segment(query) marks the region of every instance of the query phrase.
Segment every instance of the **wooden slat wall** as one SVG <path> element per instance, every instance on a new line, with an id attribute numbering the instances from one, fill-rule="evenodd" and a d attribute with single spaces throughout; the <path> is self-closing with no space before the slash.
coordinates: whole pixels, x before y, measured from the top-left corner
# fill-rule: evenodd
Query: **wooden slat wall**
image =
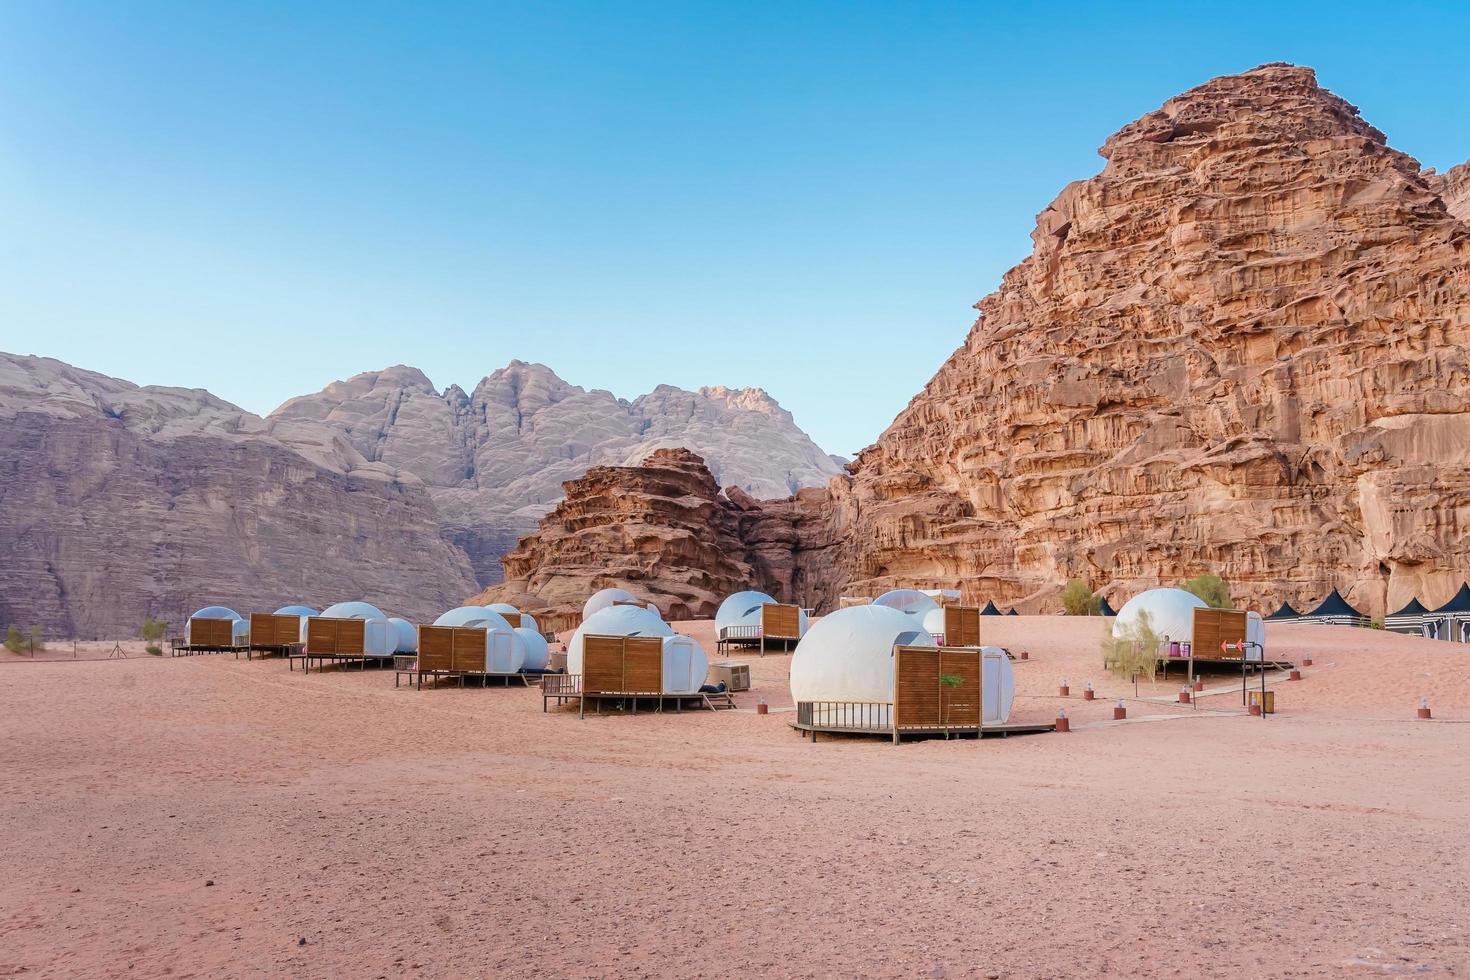
<path id="1" fill-rule="evenodd" d="M 1242 652 L 1237 649 L 1226 652 L 1221 652 L 1221 641 L 1235 644 L 1245 641 L 1247 626 L 1247 614 L 1245 610 L 1195 608 L 1194 613 L 1192 640 L 1194 657 L 1202 658 L 1242 659 Z"/>
<path id="2" fill-rule="evenodd" d="M 973 606 L 944 606 L 944 642 L 947 646 L 976 647 L 980 646 L 980 608 Z"/>
<path id="3" fill-rule="evenodd" d="M 981 656 L 978 651 L 970 649 L 962 650 L 942 649 L 940 653 L 940 674 L 962 677 L 962 684 L 958 687 L 950 687 L 940 683 L 941 723 L 953 726 L 979 727 L 981 723 L 982 697 L 982 671 Z"/>
<path id="4" fill-rule="evenodd" d="M 467 627 L 454 628 L 452 641 L 454 670 L 465 672 L 484 673 L 487 665 L 487 630 L 483 628 Z"/>
<path id="5" fill-rule="evenodd" d="M 623 637 L 583 635 L 583 690 L 587 693 L 619 692 L 623 690 Z"/>
<path id="6" fill-rule="evenodd" d="M 316 654 L 334 654 L 336 650 L 336 628 L 338 620 L 319 617 L 310 617 L 307 623 L 307 638 L 306 645 L 308 652 Z"/>
<path id="7" fill-rule="evenodd" d="M 940 715 L 940 656 L 938 648 L 899 647 L 895 651 L 894 723 L 898 727 L 938 727 Z"/>
<path id="8" fill-rule="evenodd" d="M 800 639 L 800 607 L 795 605 L 777 604 L 764 604 L 762 608 L 762 632 L 765 637 L 781 639 Z"/>
<path id="9" fill-rule="evenodd" d="M 419 626 L 418 641 L 417 666 L 420 671 L 449 671 L 453 669 L 453 645 L 454 631 L 453 627 L 431 626 Z"/>
<path id="10" fill-rule="evenodd" d="M 939 647 L 899 647 L 895 649 L 894 724 L 899 728 L 980 728 L 983 708 L 983 679 L 982 654 L 978 648 Z M 959 676 L 963 681 L 957 688 L 941 683 L 941 675 Z"/>
<path id="11" fill-rule="evenodd" d="M 226 619 L 200 618 L 191 618 L 189 622 L 190 644 L 204 646 L 228 646 L 233 644 L 233 621 Z"/>
<path id="12" fill-rule="evenodd" d="M 299 616 L 253 613 L 250 618 L 251 626 L 250 640 L 253 645 L 276 646 L 284 646 L 300 642 L 300 620 Z"/>
<path id="13" fill-rule="evenodd" d="M 624 641 L 623 655 L 624 661 L 624 684 L 623 691 L 635 693 L 662 693 L 662 637 L 626 637 Z"/>

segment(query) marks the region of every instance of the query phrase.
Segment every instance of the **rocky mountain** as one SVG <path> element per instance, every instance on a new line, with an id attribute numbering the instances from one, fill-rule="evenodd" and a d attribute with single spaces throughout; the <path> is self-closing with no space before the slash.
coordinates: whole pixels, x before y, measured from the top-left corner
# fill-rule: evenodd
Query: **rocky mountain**
<path id="1" fill-rule="evenodd" d="M 635 466 L 597 466 L 565 484 L 565 496 L 540 523 L 540 528 L 504 557 L 505 581 L 485 591 L 477 602 L 509 601 L 527 610 L 562 616 L 578 611 L 589 594 L 615 584 L 658 606 L 665 616 L 677 618 L 711 617 L 721 600 L 733 591 L 754 587 L 781 594 L 789 585 L 792 568 L 789 548 L 775 552 L 781 566 L 771 567 L 746 544 L 745 508 L 724 496 L 702 458 L 684 449 L 659 449 Z"/>
<path id="2" fill-rule="evenodd" d="M 1431 170 L 1425 172 L 1426 179 L 1430 186 L 1441 196 L 1450 212 L 1462 220 L 1470 221 L 1470 160 L 1448 170 L 1442 175 L 1437 175 Z"/>
<path id="3" fill-rule="evenodd" d="M 201 390 L 136 386 L 48 359 L 0 354 L 0 624 L 40 625 L 52 636 L 136 636 L 144 616 L 167 619 L 177 629 L 192 610 L 218 601 L 249 613 L 299 601 L 317 605 L 348 598 L 364 597 L 399 615 L 435 616 L 477 588 L 465 556 L 442 538 L 433 504 L 417 477 L 363 457 L 342 436 L 327 427 L 259 418 Z"/>
<path id="4" fill-rule="evenodd" d="M 1101 174 L 1069 185 L 1038 217 L 1033 252 L 986 298 L 966 341 L 872 447 L 862 453 L 833 501 L 849 547 L 826 588 L 867 591 L 898 583 L 963 587 L 979 596 L 1052 607 L 1060 583 L 1081 576 L 1119 596 L 1206 570 L 1221 573 L 1246 600 L 1312 602 L 1337 585 L 1360 607 L 1379 614 L 1415 596 L 1444 601 L 1470 572 L 1470 229 L 1441 195 L 1464 188 L 1462 171 L 1431 182 L 1350 104 L 1320 86 L 1309 68 L 1275 64 L 1211 81 L 1168 101 L 1105 141 Z"/>
<path id="5" fill-rule="evenodd" d="M 841 469 L 797 427 L 791 415 L 761 389 L 702 388 L 695 393 L 664 385 L 628 403 L 599 388 L 590 391 L 567 383 L 544 365 L 515 361 L 483 379 L 469 395 L 455 385 L 439 393 L 422 371 L 402 366 L 358 375 L 311 395 L 292 399 L 270 414 L 271 420 L 324 423 L 342 434 L 365 458 L 416 474 L 429 488 L 449 537 L 467 552 L 482 585 L 500 581 L 500 559 L 563 497 L 563 482 L 579 478 L 595 465 L 636 465 L 656 449 L 682 447 L 703 455 L 715 480 L 758 497 L 783 498 L 803 487 L 823 485 Z"/>
<path id="6" fill-rule="evenodd" d="M 1311 69 L 1274 64 L 1211 81 L 1168 101 L 1105 141 L 1101 174 L 1069 185 L 1038 217 L 1032 255 L 1006 274 L 961 346 L 885 432 L 825 491 L 808 491 L 783 501 L 751 503 L 729 552 L 751 555 L 757 532 L 766 568 L 789 568 L 789 587 L 807 602 L 831 609 L 840 594 L 871 594 L 893 586 L 960 587 L 970 599 L 1055 611 L 1062 583 L 1083 577 L 1116 599 L 1206 571 L 1226 576 L 1239 600 L 1269 609 L 1284 598 L 1303 609 L 1337 586 L 1360 608 L 1376 616 L 1413 598 L 1443 603 L 1470 574 L 1470 227 L 1464 218 L 1467 167 L 1436 176 L 1393 147 L 1350 104 L 1318 85 Z M 600 539 L 607 585 L 631 562 L 641 569 L 661 566 L 659 529 L 642 525 L 630 540 Z M 559 567 L 557 550 L 532 548 L 516 555 L 518 580 L 547 581 Z M 643 501 L 641 524 L 658 520 L 668 508 Z"/>

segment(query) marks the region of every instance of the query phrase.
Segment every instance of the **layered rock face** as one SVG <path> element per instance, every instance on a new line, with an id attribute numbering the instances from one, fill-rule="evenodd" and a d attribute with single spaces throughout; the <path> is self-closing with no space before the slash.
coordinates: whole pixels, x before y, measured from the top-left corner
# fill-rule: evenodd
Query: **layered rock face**
<path id="1" fill-rule="evenodd" d="M 0 355 L 0 623 L 39 624 L 52 636 L 136 636 L 144 616 L 166 619 L 177 629 L 192 610 L 218 602 L 248 613 L 299 601 L 316 606 L 359 596 L 412 619 L 437 615 L 476 588 L 466 557 L 442 539 L 433 505 L 418 478 L 363 459 L 340 435 L 325 427 L 265 421 L 199 390 L 142 388 L 48 359 Z"/>
<path id="2" fill-rule="evenodd" d="M 1269 65 L 1187 91 L 1106 140 L 1102 173 L 1069 186 L 1038 218 L 1033 254 L 1005 276 L 959 350 L 832 490 L 832 520 L 843 551 L 805 566 L 823 599 L 897 585 L 963 587 L 970 596 L 1056 609 L 1056 591 L 1069 578 L 1082 577 L 1118 596 L 1208 570 L 1224 574 L 1244 601 L 1310 603 L 1337 585 L 1360 607 L 1377 615 L 1413 597 L 1443 601 L 1470 569 L 1470 229 L 1447 208 L 1465 174 L 1427 175 L 1304 67 Z"/>
<path id="3" fill-rule="evenodd" d="M 419 370 L 401 367 L 361 375 L 283 404 L 270 418 L 324 423 L 340 431 L 364 457 L 416 474 L 428 485 L 448 535 L 468 553 L 482 585 L 500 581 L 500 559 L 562 497 L 562 485 L 599 465 L 635 465 L 657 448 L 684 447 L 703 455 L 718 482 L 735 486 L 757 497 L 782 498 L 803 487 L 824 485 L 840 468 L 797 427 L 790 414 L 760 389 L 703 388 L 695 393 L 664 385 L 629 403 L 603 390 L 588 391 L 567 383 L 543 365 L 515 361 L 485 378 L 470 395 L 453 385 L 441 394 Z"/>
<path id="4" fill-rule="evenodd" d="M 1450 169 L 1442 175 L 1436 175 L 1431 171 L 1425 173 L 1428 185 L 1441 196 L 1450 212 L 1463 220 L 1470 221 L 1470 160 Z"/>
<path id="5" fill-rule="evenodd" d="M 793 595 L 792 525 L 779 506 L 768 513 L 736 487 L 737 502 L 724 497 L 702 458 L 684 449 L 659 449 L 637 466 L 597 466 L 565 484 L 565 498 L 541 521 L 539 529 L 504 557 L 505 581 L 483 592 L 475 602 L 512 602 L 524 609 L 560 617 L 577 612 L 590 594 L 610 586 L 625 588 L 673 619 L 709 617 L 729 593 L 755 587 L 779 597 Z"/>

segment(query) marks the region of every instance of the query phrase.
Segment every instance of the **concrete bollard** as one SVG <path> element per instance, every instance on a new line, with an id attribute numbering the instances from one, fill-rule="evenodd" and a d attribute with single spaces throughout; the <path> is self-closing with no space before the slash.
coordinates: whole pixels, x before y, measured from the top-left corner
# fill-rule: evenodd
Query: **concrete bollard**
<path id="1" fill-rule="evenodd" d="M 1258 703 L 1251 703 L 1248 710 L 1251 716 L 1262 716 L 1262 706 Z"/>
<path id="2" fill-rule="evenodd" d="M 1179 703 L 1186 704 L 1191 703 L 1191 690 L 1187 687 L 1182 688 L 1178 697 Z"/>
<path id="3" fill-rule="evenodd" d="M 1083 694 L 1083 699 L 1087 701 L 1092 701 L 1095 697 L 1095 692 L 1092 684 L 1089 680 L 1086 685 Z"/>
<path id="4" fill-rule="evenodd" d="M 1029 651 L 1022 649 L 1019 655 L 1020 660 L 1024 661 L 1029 660 Z"/>
<path id="5" fill-rule="evenodd" d="M 1299 681 L 1303 678 L 1299 669 L 1292 669 L 1289 673 L 1288 680 L 1293 681 Z"/>
<path id="6" fill-rule="evenodd" d="M 1193 692 L 1204 692 L 1204 683 L 1201 677 L 1197 676 L 1196 677 L 1193 683 Z"/>
<path id="7" fill-rule="evenodd" d="M 1304 667 L 1311 667 L 1313 664 L 1313 659 L 1309 657 L 1306 657 L 1301 660 L 1301 665 Z"/>
<path id="8" fill-rule="evenodd" d="M 1069 697 L 1069 685 L 1068 680 L 1064 677 L 1059 687 L 1059 697 Z"/>
<path id="9" fill-rule="evenodd" d="M 1068 733 L 1070 730 L 1070 721 L 1064 709 L 1059 711 L 1056 721 L 1056 726 L 1055 730 L 1060 733 Z"/>
<path id="10" fill-rule="evenodd" d="M 768 704 L 762 701 L 756 705 L 756 713 L 759 715 L 764 715 L 768 714 Z"/>
<path id="11" fill-rule="evenodd" d="M 1430 707 L 1427 698 L 1422 698 L 1416 712 L 1417 719 L 1431 719 L 1432 716 Z"/>
<path id="12" fill-rule="evenodd" d="M 1113 710 L 1113 720 L 1126 720 L 1126 708 L 1121 700 L 1118 701 Z"/>

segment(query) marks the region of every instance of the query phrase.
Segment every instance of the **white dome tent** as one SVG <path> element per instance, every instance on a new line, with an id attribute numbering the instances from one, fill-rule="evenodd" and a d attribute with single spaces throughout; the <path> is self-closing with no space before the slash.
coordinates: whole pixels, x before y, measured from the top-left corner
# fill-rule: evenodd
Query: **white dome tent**
<path id="1" fill-rule="evenodd" d="M 587 620 L 603 610 L 616 605 L 639 605 L 639 600 L 629 592 L 619 588 L 606 588 L 595 593 L 585 601 L 582 613 L 583 622 Z"/>
<path id="2" fill-rule="evenodd" d="M 351 619 L 364 621 L 362 650 L 361 655 L 365 658 L 386 658 L 392 656 L 396 645 L 396 637 L 387 616 L 375 606 L 364 601 L 348 601 L 334 604 L 323 610 L 319 617 L 308 617 L 308 624 L 312 618 L 331 619 Z"/>
<path id="3" fill-rule="evenodd" d="M 444 627 L 468 627 L 486 630 L 486 654 L 484 672 L 489 673 L 507 674 L 520 672 L 526 662 L 527 652 L 526 646 L 509 622 L 499 613 L 483 606 L 462 606 L 448 611 L 437 618 L 432 625 Z"/>
<path id="4" fill-rule="evenodd" d="M 191 615 L 185 626 L 185 644 L 190 645 L 195 642 L 192 633 L 192 621 L 196 619 L 207 620 L 222 620 L 231 622 L 231 642 L 237 644 L 243 642 L 249 636 L 249 621 L 234 610 L 226 607 L 216 605 L 202 608 Z"/>
<path id="5" fill-rule="evenodd" d="M 718 644 L 722 647 L 735 644 L 744 645 L 752 644 L 762 639 L 764 625 L 763 608 L 769 605 L 782 605 L 766 593 L 751 590 L 734 593 L 726 598 L 718 608 L 715 618 L 715 633 Z M 800 609 L 797 615 L 797 640 L 806 633 L 809 624 L 806 610 Z"/>
<path id="6" fill-rule="evenodd" d="M 514 631 L 522 644 L 525 652 L 524 661 L 521 669 L 528 671 L 543 671 L 548 668 L 550 661 L 550 650 L 548 642 L 536 629 L 528 627 L 517 627 Z"/>
<path id="7" fill-rule="evenodd" d="M 401 618 L 392 617 L 388 620 L 393 630 L 394 652 L 400 654 L 404 654 L 416 652 L 418 643 L 416 627 L 408 621 Z"/>
<path id="8" fill-rule="evenodd" d="M 1113 637 L 1127 639 L 1146 615 L 1149 628 L 1165 642 L 1193 642 L 1193 611 L 1197 608 L 1207 608 L 1207 603 L 1192 593 L 1179 588 L 1159 588 L 1146 591 L 1129 599 L 1118 612 L 1112 626 Z"/>
<path id="9" fill-rule="evenodd" d="M 662 663 L 664 692 L 670 694 L 696 694 L 704 684 L 708 673 L 709 665 L 707 654 L 699 643 L 691 637 L 683 634 L 664 637 L 662 644 Z"/>
<path id="10" fill-rule="evenodd" d="M 933 597 L 920 590 L 908 589 L 896 589 L 885 593 L 874 599 L 872 605 L 882 607 L 891 608 L 921 620 L 930 612 L 941 607 L 940 603 Z"/>
<path id="11" fill-rule="evenodd" d="M 791 664 L 790 683 L 800 722 L 804 709 L 811 713 L 807 720 L 813 727 L 862 728 L 870 731 L 890 728 L 894 698 L 895 647 L 938 647 L 931 635 L 914 617 L 893 607 L 874 604 L 841 609 L 816 622 L 800 643 Z M 1014 699 L 1014 676 L 1011 662 L 1002 648 L 990 646 L 980 650 L 983 693 L 981 709 L 982 724 L 1003 724 L 1008 722 Z"/>
<path id="12" fill-rule="evenodd" d="M 648 636 L 667 637 L 675 635 L 673 629 L 656 613 L 641 606 L 629 605 L 612 605 L 588 618 L 578 628 L 567 645 L 567 669 L 569 674 L 581 674 L 583 670 L 583 637 L 587 635 L 618 636 Z"/>
<path id="13" fill-rule="evenodd" d="M 308 617 L 320 615 L 320 612 L 314 608 L 303 605 L 288 605 L 280 608 L 275 611 L 274 615 L 293 615 L 303 617 Z"/>
<path id="14" fill-rule="evenodd" d="M 511 626 L 518 629 L 524 627 L 534 630 L 540 630 L 534 617 L 529 614 L 524 613 L 515 606 L 509 603 L 493 603 L 484 607 L 502 615 Z"/>

